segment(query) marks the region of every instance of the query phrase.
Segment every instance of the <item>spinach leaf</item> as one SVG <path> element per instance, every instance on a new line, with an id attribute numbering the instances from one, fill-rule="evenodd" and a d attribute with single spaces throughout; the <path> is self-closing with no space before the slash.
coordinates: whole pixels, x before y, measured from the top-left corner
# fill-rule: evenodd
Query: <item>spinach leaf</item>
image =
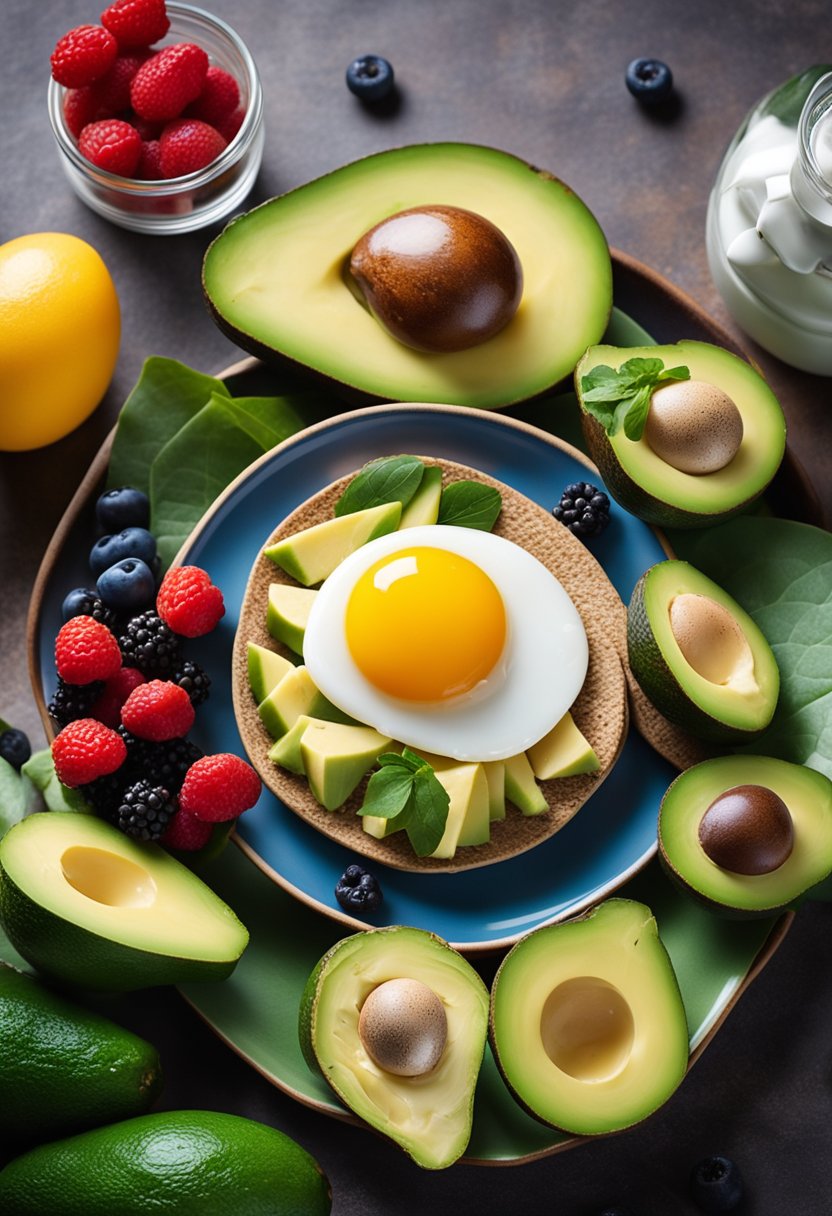
<path id="1" fill-rule="evenodd" d="M 438 524 L 473 528 L 490 532 L 501 510 L 502 500 L 499 491 L 494 487 L 467 480 L 461 480 L 450 484 L 443 489 L 440 501 Z"/>
<path id="2" fill-rule="evenodd" d="M 348 485 L 335 505 L 334 513 L 337 517 L 395 501 L 401 502 L 403 507 L 409 503 L 421 483 L 425 467 L 417 457 L 408 454 L 379 458 L 367 464 Z"/>
<path id="3" fill-rule="evenodd" d="M 765 635 L 774 652 L 781 674 L 780 697 L 774 719 L 764 734 L 741 750 L 774 756 L 812 767 L 832 777 L 832 534 L 810 526 L 782 519 L 744 516 L 705 531 L 669 533 L 674 551 L 723 587 L 747 610 Z"/>

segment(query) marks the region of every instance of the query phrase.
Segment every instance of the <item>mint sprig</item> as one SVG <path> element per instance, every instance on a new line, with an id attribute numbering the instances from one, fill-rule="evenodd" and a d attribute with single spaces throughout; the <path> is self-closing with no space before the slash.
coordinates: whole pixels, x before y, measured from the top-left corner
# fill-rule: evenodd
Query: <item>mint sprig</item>
<path id="1" fill-rule="evenodd" d="M 617 370 L 602 364 L 595 367 L 581 379 L 581 395 L 583 406 L 604 428 L 608 435 L 614 435 L 623 427 L 626 438 L 635 441 L 641 439 L 648 416 L 652 394 L 656 387 L 665 382 L 690 379 L 689 367 L 682 366 L 666 369 L 662 360 L 657 358 L 634 357 L 623 363 Z"/>
<path id="2" fill-rule="evenodd" d="M 437 778 L 431 765 L 405 747 L 402 753 L 384 753 L 379 758 L 380 769 L 372 775 L 368 783 L 363 804 L 357 813 L 361 815 L 371 815 L 391 820 L 392 829 L 404 828 L 416 855 L 422 857 L 432 854 L 440 843 L 446 826 L 450 798 Z"/>

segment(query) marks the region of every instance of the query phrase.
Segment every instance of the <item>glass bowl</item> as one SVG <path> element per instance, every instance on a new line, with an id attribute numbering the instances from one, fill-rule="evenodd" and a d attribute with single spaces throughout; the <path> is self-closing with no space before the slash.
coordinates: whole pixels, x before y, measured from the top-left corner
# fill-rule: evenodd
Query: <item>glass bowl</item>
<path id="1" fill-rule="evenodd" d="M 142 233 L 173 234 L 191 231 L 224 219 L 243 201 L 252 187 L 263 156 L 263 102 L 259 76 L 253 58 L 236 32 L 220 19 L 196 7 L 170 0 L 166 6 L 171 28 L 155 49 L 178 42 L 193 42 L 206 50 L 212 65 L 223 68 L 236 78 L 246 113 L 238 133 L 211 164 L 193 173 L 162 181 L 149 181 L 127 178 L 98 168 L 80 154 L 76 140 L 65 123 L 63 104 L 65 89 L 50 78 L 48 93 L 48 111 L 63 167 L 73 189 L 90 208 L 117 225 Z"/>

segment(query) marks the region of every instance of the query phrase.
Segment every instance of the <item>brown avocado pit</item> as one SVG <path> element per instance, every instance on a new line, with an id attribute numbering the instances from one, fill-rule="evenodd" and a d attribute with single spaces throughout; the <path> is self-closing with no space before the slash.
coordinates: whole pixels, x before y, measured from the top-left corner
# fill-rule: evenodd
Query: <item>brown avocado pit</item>
<path id="1" fill-rule="evenodd" d="M 717 385 L 692 379 L 668 383 L 655 390 L 652 396 L 644 433 L 644 438 L 655 454 L 678 471 L 698 476 L 714 473 L 726 467 L 737 454 L 743 439 L 743 419 L 734 401 Z"/>
<path id="2" fill-rule="evenodd" d="M 507 238 L 492 222 L 469 210 L 443 205 L 428 205 L 398 212 L 371 228 L 357 241 L 349 260 L 349 273 L 373 315 L 389 334 L 407 346 L 428 353 L 461 351 L 483 343 L 503 329 L 514 316 L 522 296 L 523 274 L 517 253 Z"/>
<path id="3" fill-rule="evenodd" d="M 448 1032 L 447 1017 L 443 1003 L 433 990 L 421 981 L 407 978 L 387 980 L 372 990 L 364 1002 L 359 1016 L 358 1033 L 364 1048 L 379 1068 L 394 1075 L 408 1077 L 424 1076 L 433 1070 L 441 1057 L 446 1045 Z"/>
<path id="4" fill-rule="evenodd" d="M 708 807 L 702 816 L 698 831 L 699 841 L 706 855 L 718 866 L 733 873 L 745 875 L 759 875 L 771 873 L 779 868 L 791 855 L 794 843 L 794 825 L 789 809 L 779 795 L 765 786 L 748 784 L 733 787 L 718 796 Z"/>

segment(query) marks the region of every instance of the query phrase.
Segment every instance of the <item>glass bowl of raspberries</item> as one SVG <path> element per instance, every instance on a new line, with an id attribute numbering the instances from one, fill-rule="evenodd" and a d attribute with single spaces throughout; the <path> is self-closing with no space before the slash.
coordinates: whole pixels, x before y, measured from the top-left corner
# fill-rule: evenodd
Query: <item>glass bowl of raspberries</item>
<path id="1" fill-rule="evenodd" d="M 122 227 L 145 233 L 170 234 L 190 231 L 223 220 L 246 199 L 259 169 L 263 150 L 263 107 L 261 85 L 254 60 L 239 36 L 222 20 L 201 9 L 173 0 L 113 0 L 96 21 L 71 29 L 58 40 L 52 55 L 47 107 L 63 167 L 75 192 L 93 210 Z"/>

